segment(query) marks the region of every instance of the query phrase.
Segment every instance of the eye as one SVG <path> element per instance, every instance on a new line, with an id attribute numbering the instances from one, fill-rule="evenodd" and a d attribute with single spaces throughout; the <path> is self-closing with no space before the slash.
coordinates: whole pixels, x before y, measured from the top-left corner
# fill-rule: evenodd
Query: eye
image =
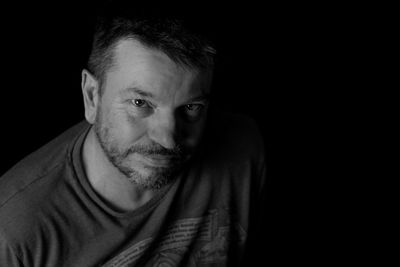
<path id="1" fill-rule="evenodd" d="M 182 107 L 183 114 L 184 118 L 190 122 L 194 122 L 201 118 L 203 114 L 204 105 L 202 104 L 190 103 L 192 104 L 187 104 L 183 106 Z"/>
<path id="2" fill-rule="evenodd" d="M 203 107 L 203 105 L 199 104 L 188 104 L 185 106 L 186 110 L 193 112 L 198 111 L 200 111 Z"/>
<path id="3" fill-rule="evenodd" d="M 150 105 L 147 103 L 148 102 L 142 99 L 132 99 L 131 102 L 134 106 L 139 107 L 147 107 Z"/>

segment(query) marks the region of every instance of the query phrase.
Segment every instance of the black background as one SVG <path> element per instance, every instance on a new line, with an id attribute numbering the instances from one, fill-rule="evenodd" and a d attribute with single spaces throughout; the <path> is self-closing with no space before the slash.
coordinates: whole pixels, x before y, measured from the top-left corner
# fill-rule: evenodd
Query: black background
<path id="1" fill-rule="evenodd" d="M 224 108 L 247 114 L 256 120 L 265 139 L 269 180 L 268 185 L 265 230 L 262 234 L 266 241 L 258 247 L 266 263 L 277 262 L 318 262 L 321 257 L 330 262 L 354 254 L 353 245 L 358 237 L 356 227 L 347 219 L 351 209 L 342 207 L 347 190 L 335 191 L 342 182 L 342 170 L 335 166 L 350 164 L 340 151 L 343 138 L 347 131 L 335 127 L 354 99 L 355 93 L 349 89 L 354 81 L 347 78 L 358 75 L 357 67 L 363 60 L 363 45 L 356 41 L 365 27 L 361 22 L 351 20 L 354 11 L 346 11 L 346 7 L 338 9 L 333 5 L 320 6 L 288 3 L 282 4 L 231 4 L 219 7 L 213 5 L 197 10 L 208 10 L 204 17 L 212 27 L 218 48 L 218 67 L 214 85 L 218 95 L 215 103 Z M 54 1 L 50 3 L 18 4 L 1 8 L 2 15 L 1 94 L 1 139 L 3 143 L 0 173 L 4 172 L 21 159 L 84 118 L 82 98 L 80 88 L 80 75 L 89 51 L 95 1 L 80 3 L 68 1 Z M 207 3 L 193 2 L 192 10 Z M 346 241 L 342 243 L 345 233 Z"/>

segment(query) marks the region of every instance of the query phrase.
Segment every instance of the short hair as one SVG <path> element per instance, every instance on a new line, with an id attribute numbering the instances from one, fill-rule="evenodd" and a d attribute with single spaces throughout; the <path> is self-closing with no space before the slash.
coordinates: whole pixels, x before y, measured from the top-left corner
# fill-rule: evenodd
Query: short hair
<path id="1" fill-rule="evenodd" d="M 204 36 L 198 28 L 186 24 L 184 20 L 165 10 L 157 9 L 159 10 L 113 4 L 113 6 L 105 6 L 98 16 L 95 26 L 91 52 L 89 56 L 88 64 L 87 68 L 98 80 L 100 84 L 100 95 L 102 92 L 102 88 L 105 81 L 107 71 L 113 66 L 114 60 L 115 48 L 119 40 L 132 39 L 137 40 L 143 45 L 147 47 L 156 49 L 164 53 L 171 58 L 174 62 L 183 66 L 200 69 L 213 69 L 216 50 L 214 45 L 209 39 Z"/>

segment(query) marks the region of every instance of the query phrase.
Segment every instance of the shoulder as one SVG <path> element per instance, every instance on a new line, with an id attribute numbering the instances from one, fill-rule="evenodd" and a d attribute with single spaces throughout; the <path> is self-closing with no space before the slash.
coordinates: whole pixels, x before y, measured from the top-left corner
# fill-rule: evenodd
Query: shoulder
<path id="1" fill-rule="evenodd" d="M 72 142 L 78 134 L 82 132 L 89 125 L 83 121 L 72 127 L 36 151 L 32 153 L 20 161 L 4 174 L 0 178 L 0 208 L 11 195 L 17 191 L 21 190 L 36 180 L 44 176 L 64 161 L 67 156 Z"/>
<path id="2" fill-rule="evenodd" d="M 84 130 L 88 125 L 83 121 L 68 130 L 38 150 L 29 155 L 18 163 L 3 175 L 0 178 L 0 228 L 16 228 L 28 221 L 33 217 L 40 213 L 41 204 L 45 203 L 55 183 L 57 183 L 57 178 L 62 172 L 68 157 L 68 152 L 72 145 L 72 142 L 78 134 Z"/>
<path id="3" fill-rule="evenodd" d="M 32 176 L 32 174 L 37 174 L 44 173 L 55 165 L 64 157 L 67 150 L 71 142 L 78 133 L 82 131 L 88 124 L 83 121 L 70 128 L 66 131 L 46 144 L 36 151 L 27 156 L 16 164 L 13 167 L 0 177 L 0 183 L 8 177 L 15 176 Z"/>

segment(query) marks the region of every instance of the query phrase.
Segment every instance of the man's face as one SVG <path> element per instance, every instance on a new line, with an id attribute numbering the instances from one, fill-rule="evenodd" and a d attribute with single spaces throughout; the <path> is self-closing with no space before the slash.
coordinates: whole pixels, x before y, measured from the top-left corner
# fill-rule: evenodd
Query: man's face
<path id="1" fill-rule="evenodd" d="M 208 105 L 210 74 L 178 65 L 162 52 L 142 46 L 139 42 L 132 40 L 121 40 L 115 50 L 114 65 L 108 72 L 102 89 L 103 93 L 98 106 L 94 127 L 97 138 L 105 154 L 112 164 L 132 182 L 145 189 L 157 189 L 170 182 L 186 161 L 190 158 L 200 141 L 204 128 Z"/>

